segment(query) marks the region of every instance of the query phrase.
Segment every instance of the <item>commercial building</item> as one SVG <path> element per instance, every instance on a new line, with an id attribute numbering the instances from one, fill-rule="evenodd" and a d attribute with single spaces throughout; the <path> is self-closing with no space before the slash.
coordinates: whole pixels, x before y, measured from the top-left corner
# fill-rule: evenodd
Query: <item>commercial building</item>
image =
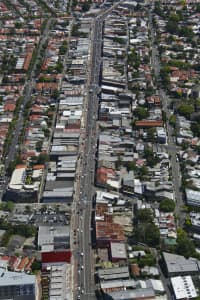
<path id="1" fill-rule="evenodd" d="M 47 226 L 41 226 L 39 227 L 38 236 L 38 247 L 42 249 L 40 250 L 43 252 L 49 252 L 58 250 L 69 249 L 70 247 L 70 227 L 68 226 L 51 226 L 53 227 Z"/>
<path id="2" fill-rule="evenodd" d="M 110 247 L 110 257 L 112 262 L 116 262 L 125 261 L 127 258 L 126 248 L 125 243 L 115 243 L 111 242 Z"/>
<path id="3" fill-rule="evenodd" d="M 192 275 L 199 274 L 200 270 L 200 261 L 194 258 L 189 258 L 187 259 L 183 256 L 164 252 L 163 255 L 163 257 L 167 272 L 167 274 L 169 277 L 181 275 Z"/>
<path id="4" fill-rule="evenodd" d="M 104 269 L 99 269 L 98 272 L 98 276 L 100 280 L 104 280 L 104 281 L 108 280 L 121 279 L 128 279 L 129 277 L 129 270 L 127 266 L 125 267 L 110 268 Z"/>
<path id="5" fill-rule="evenodd" d="M 57 264 L 53 264 L 47 265 L 45 270 L 43 270 L 42 279 L 42 284 L 44 295 L 46 295 L 46 298 L 50 300 L 71 300 L 72 298 L 70 284 L 70 277 L 71 267 L 69 264 L 63 263 L 55 263 Z"/>
<path id="6" fill-rule="evenodd" d="M 135 280 L 131 279 L 127 279 L 129 280 L 115 280 L 103 281 L 100 283 L 101 289 L 104 293 L 107 293 L 113 291 L 120 291 L 124 290 L 128 288 L 136 288 L 136 284 Z"/>
<path id="7" fill-rule="evenodd" d="M 197 206 L 199 207 L 200 205 L 200 191 L 188 189 L 185 190 L 187 203 L 188 205 Z"/>
<path id="8" fill-rule="evenodd" d="M 151 300 L 156 299 L 155 296 L 154 290 L 150 288 L 143 289 L 143 288 L 141 289 L 129 290 L 113 292 L 109 293 L 108 299 L 117 300 L 141 300 L 145 299 Z"/>
<path id="9" fill-rule="evenodd" d="M 24 273 L 21 273 L 8 271 L 4 268 L 0 268 L 0 299 L 5 300 L 27 300 L 25 299 L 33 300 L 37 299 L 38 295 L 37 283 L 35 275 L 28 275 Z"/>
<path id="10" fill-rule="evenodd" d="M 179 276 L 171 278 L 171 283 L 173 290 L 175 298 L 177 300 L 189 299 L 197 297 L 197 293 L 192 279 L 191 276 Z"/>
<path id="11" fill-rule="evenodd" d="M 42 261 L 42 267 L 44 267 L 47 265 L 45 264 L 57 263 L 61 263 L 65 262 L 70 263 L 71 257 L 71 252 L 70 250 L 67 250 L 63 251 L 59 251 L 43 252 L 41 253 Z"/>
<path id="12" fill-rule="evenodd" d="M 105 248 L 106 246 L 108 249 L 111 242 L 125 242 L 125 238 L 122 226 L 119 224 L 118 224 L 111 222 L 96 222 L 96 239 L 97 247 L 100 248 Z"/>

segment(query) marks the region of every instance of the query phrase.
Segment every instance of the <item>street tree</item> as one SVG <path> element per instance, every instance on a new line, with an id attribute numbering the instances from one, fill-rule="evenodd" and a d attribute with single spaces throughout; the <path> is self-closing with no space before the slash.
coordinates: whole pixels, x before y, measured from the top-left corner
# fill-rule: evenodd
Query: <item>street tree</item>
<path id="1" fill-rule="evenodd" d="M 175 204 L 174 200 L 173 200 L 166 198 L 164 199 L 160 202 L 160 203 L 159 207 L 161 211 L 166 212 L 173 212 L 175 208 Z"/>
<path id="2" fill-rule="evenodd" d="M 187 258 L 192 257 L 196 255 L 195 247 L 193 241 L 188 237 L 186 232 L 181 228 L 178 228 L 177 233 L 177 245 L 176 252 L 181 255 L 185 256 Z"/>

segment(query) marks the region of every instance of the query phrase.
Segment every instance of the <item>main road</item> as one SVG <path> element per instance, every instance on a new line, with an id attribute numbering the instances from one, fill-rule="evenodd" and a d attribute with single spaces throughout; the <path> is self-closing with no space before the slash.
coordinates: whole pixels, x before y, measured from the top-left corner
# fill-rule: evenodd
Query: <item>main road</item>
<path id="1" fill-rule="evenodd" d="M 94 190 L 93 186 L 94 182 L 95 156 L 97 139 L 96 130 L 96 123 L 98 112 L 98 94 L 100 70 L 101 58 L 102 32 L 102 18 L 95 18 L 93 25 L 91 60 L 89 79 L 87 106 L 86 108 L 87 114 L 85 122 L 85 136 L 83 152 L 82 171 L 80 181 L 80 202 L 79 206 L 80 212 L 79 229 L 78 233 L 79 235 L 78 272 L 78 284 L 80 291 L 80 298 L 86 300 L 95 299 L 94 273 L 92 272 L 94 263 L 94 257 L 91 245 L 91 221 L 92 201 L 94 194 Z"/>
<path id="2" fill-rule="evenodd" d="M 75 196 L 75 200 L 73 204 L 73 231 L 72 243 L 73 245 L 73 251 L 74 277 L 73 275 L 74 280 L 73 284 L 74 288 L 73 299 L 92 300 L 96 299 L 95 294 L 94 271 L 94 254 L 92 249 L 91 234 L 92 229 L 91 225 L 92 203 L 95 191 L 94 185 L 95 160 L 97 140 L 97 122 L 99 98 L 98 100 L 101 62 L 102 40 L 102 32 L 103 22 L 107 15 L 122 1 L 119 1 L 105 11 L 101 11 L 94 19 L 92 24 L 91 43 L 91 54 L 88 68 L 89 72 L 88 76 L 89 78 L 87 88 L 87 97 L 84 109 L 85 114 L 83 121 L 84 125 L 82 129 L 83 133 L 80 145 L 81 148 L 79 161 L 80 161 L 77 175 Z"/>

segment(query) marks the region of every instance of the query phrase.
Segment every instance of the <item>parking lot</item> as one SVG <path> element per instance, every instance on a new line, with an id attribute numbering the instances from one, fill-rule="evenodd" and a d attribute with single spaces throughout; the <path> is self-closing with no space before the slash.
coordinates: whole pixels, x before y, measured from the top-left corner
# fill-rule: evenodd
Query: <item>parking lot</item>
<path id="1" fill-rule="evenodd" d="M 61 210 L 57 207 L 56 209 L 50 206 L 45 206 L 37 208 L 32 208 L 30 205 L 29 209 L 27 206 L 22 208 L 17 207 L 17 211 L 16 209 L 13 213 L 8 214 L 7 217 L 8 221 L 13 224 L 21 224 L 19 223 L 27 224 L 31 224 L 37 227 L 41 225 L 69 225 L 70 221 L 70 212 L 65 210 Z"/>

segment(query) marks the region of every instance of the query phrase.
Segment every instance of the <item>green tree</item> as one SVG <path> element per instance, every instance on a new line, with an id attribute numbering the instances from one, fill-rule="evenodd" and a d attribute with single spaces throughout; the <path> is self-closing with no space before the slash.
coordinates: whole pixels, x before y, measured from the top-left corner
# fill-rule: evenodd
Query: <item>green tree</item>
<path id="1" fill-rule="evenodd" d="M 178 34 L 179 31 L 178 22 L 173 20 L 169 20 L 166 25 L 166 29 L 169 33 L 174 34 Z"/>
<path id="2" fill-rule="evenodd" d="M 15 206 L 14 202 L 10 201 L 8 201 L 7 203 L 6 201 L 5 208 L 3 208 L 7 211 L 12 212 Z"/>
<path id="3" fill-rule="evenodd" d="M 129 54 L 128 57 L 128 64 L 135 68 L 135 69 L 139 69 L 138 68 L 140 64 L 140 57 L 139 55 L 134 48 L 133 48 Z"/>
<path id="4" fill-rule="evenodd" d="M 8 166 L 7 171 L 8 175 L 11 176 L 16 166 L 16 162 L 14 161 L 10 161 Z"/>
<path id="5" fill-rule="evenodd" d="M 200 137 L 200 123 L 192 123 L 191 125 L 191 129 L 194 135 L 195 136 Z"/>
<path id="6" fill-rule="evenodd" d="M 35 260 L 31 266 L 32 273 L 33 272 L 35 272 L 41 270 L 41 262 L 37 260 Z"/>
<path id="7" fill-rule="evenodd" d="M 21 29 L 22 27 L 22 23 L 18 22 L 15 23 L 15 28 L 17 29 Z"/>
<path id="8" fill-rule="evenodd" d="M 72 36 L 79 36 L 78 25 L 79 24 L 73 24 L 72 31 Z"/>
<path id="9" fill-rule="evenodd" d="M 140 209 L 137 214 L 137 216 L 138 222 L 143 223 L 149 223 L 153 222 L 153 214 L 151 209 L 145 208 L 144 209 Z"/>
<path id="10" fill-rule="evenodd" d="M 52 96 L 55 100 L 56 99 L 60 96 L 60 93 L 57 89 L 53 91 Z"/>
<path id="11" fill-rule="evenodd" d="M 149 113 L 147 109 L 143 107 L 138 107 L 134 110 L 134 114 L 136 118 L 137 117 L 139 120 L 146 119 L 149 115 Z"/>
<path id="12" fill-rule="evenodd" d="M 185 256 L 187 258 L 195 256 L 196 254 L 194 243 L 192 241 L 187 235 L 187 234 L 183 229 L 179 228 L 177 231 L 177 245 L 176 252 L 181 255 Z"/>
<path id="13" fill-rule="evenodd" d="M 169 122 L 171 126 L 175 128 L 176 124 L 176 116 L 175 115 L 171 115 L 169 119 Z"/>
<path id="14" fill-rule="evenodd" d="M 187 26 L 182 26 L 179 31 L 179 35 L 182 36 L 192 38 L 194 36 L 194 32 L 193 32 L 192 28 L 191 28 Z"/>
<path id="15" fill-rule="evenodd" d="M 151 254 L 147 254 L 143 257 L 138 257 L 138 263 L 140 268 L 143 268 L 145 266 L 154 266 L 156 263 L 156 261 L 155 257 Z"/>
<path id="16" fill-rule="evenodd" d="M 161 9 L 161 6 L 160 1 L 156 1 L 155 3 L 154 12 L 160 16 L 163 16 L 163 9 Z"/>
<path id="17" fill-rule="evenodd" d="M 152 247 L 155 247 L 159 245 L 160 241 L 160 233 L 158 227 L 153 223 L 142 223 L 144 224 L 139 224 L 136 229 L 135 232 L 136 239 L 141 242 L 147 244 Z"/>
<path id="18" fill-rule="evenodd" d="M 145 176 L 149 175 L 148 174 L 148 170 L 147 166 L 143 166 L 139 168 L 138 169 L 138 175 L 141 181 L 142 180 L 146 177 Z"/>
<path id="19" fill-rule="evenodd" d="M 38 155 L 37 163 L 39 164 L 43 164 L 49 161 L 49 155 L 45 153 L 40 153 L 39 157 Z"/>
<path id="20" fill-rule="evenodd" d="M 151 167 L 155 166 L 158 162 L 159 160 L 157 156 L 156 155 L 155 153 L 154 155 L 153 149 L 149 147 L 145 147 L 144 152 L 144 158 L 146 159 L 147 163 L 147 165 Z M 150 133 L 153 134 L 153 133 L 154 132 Z M 155 136 L 154 139 L 155 141 Z M 153 139 L 152 140 L 153 142 Z"/>
<path id="21" fill-rule="evenodd" d="M 164 85 L 167 85 L 169 82 L 170 66 L 166 65 L 162 67 L 161 66 L 160 75 L 161 77 Z"/>
<path id="22" fill-rule="evenodd" d="M 14 204 L 12 201 L 7 201 L 9 202 L 4 202 L 0 203 L 0 209 L 6 211 L 12 212 L 14 208 L 15 205 Z"/>
<path id="23" fill-rule="evenodd" d="M 60 47 L 59 49 L 59 53 L 60 55 L 64 55 L 66 52 L 68 48 L 68 45 L 67 41 L 63 41 L 63 43 Z"/>
<path id="24" fill-rule="evenodd" d="M 26 213 L 30 213 L 31 212 L 31 208 L 30 205 L 26 205 L 25 208 Z"/>
<path id="25" fill-rule="evenodd" d="M 40 140 L 36 142 L 36 150 L 39 152 L 41 152 L 42 147 L 43 143 L 44 142 Z"/>
<path id="26" fill-rule="evenodd" d="M 131 161 L 133 162 L 128 162 L 127 166 L 127 170 L 130 171 L 135 171 L 137 168 L 135 161 Z"/>
<path id="27" fill-rule="evenodd" d="M 178 108 L 178 110 L 179 114 L 185 116 L 186 118 L 190 118 L 190 116 L 194 111 L 194 106 L 190 104 L 181 104 Z"/>
<path id="28" fill-rule="evenodd" d="M 160 202 L 160 203 L 159 207 L 161 211 L 166 212 L 173 212 L 175 208 L 175 202 L 173 200 L 166 198 L 164 199 Z"/>
<path id="29" fill-rule="evenodd" d="M 90 7 L 90 3 L 88 2 L 84 2 L 82 6 L 82 10 L 83 12 L 87 12 L 88 11 Z"/>
<path id="30" fill-rule="evenodd" d="M 197 4 L 196 8 L 196 12 L 199 13 L 200 13 L 200 4 Z"/>
<path id="31" fill-rule="evenodd" d="M 170 22 L 171 21 L 178 22 L 180 21 L 180 15 L 179 15 L 175 13 L 171 13 L 169 17 Z"/>

